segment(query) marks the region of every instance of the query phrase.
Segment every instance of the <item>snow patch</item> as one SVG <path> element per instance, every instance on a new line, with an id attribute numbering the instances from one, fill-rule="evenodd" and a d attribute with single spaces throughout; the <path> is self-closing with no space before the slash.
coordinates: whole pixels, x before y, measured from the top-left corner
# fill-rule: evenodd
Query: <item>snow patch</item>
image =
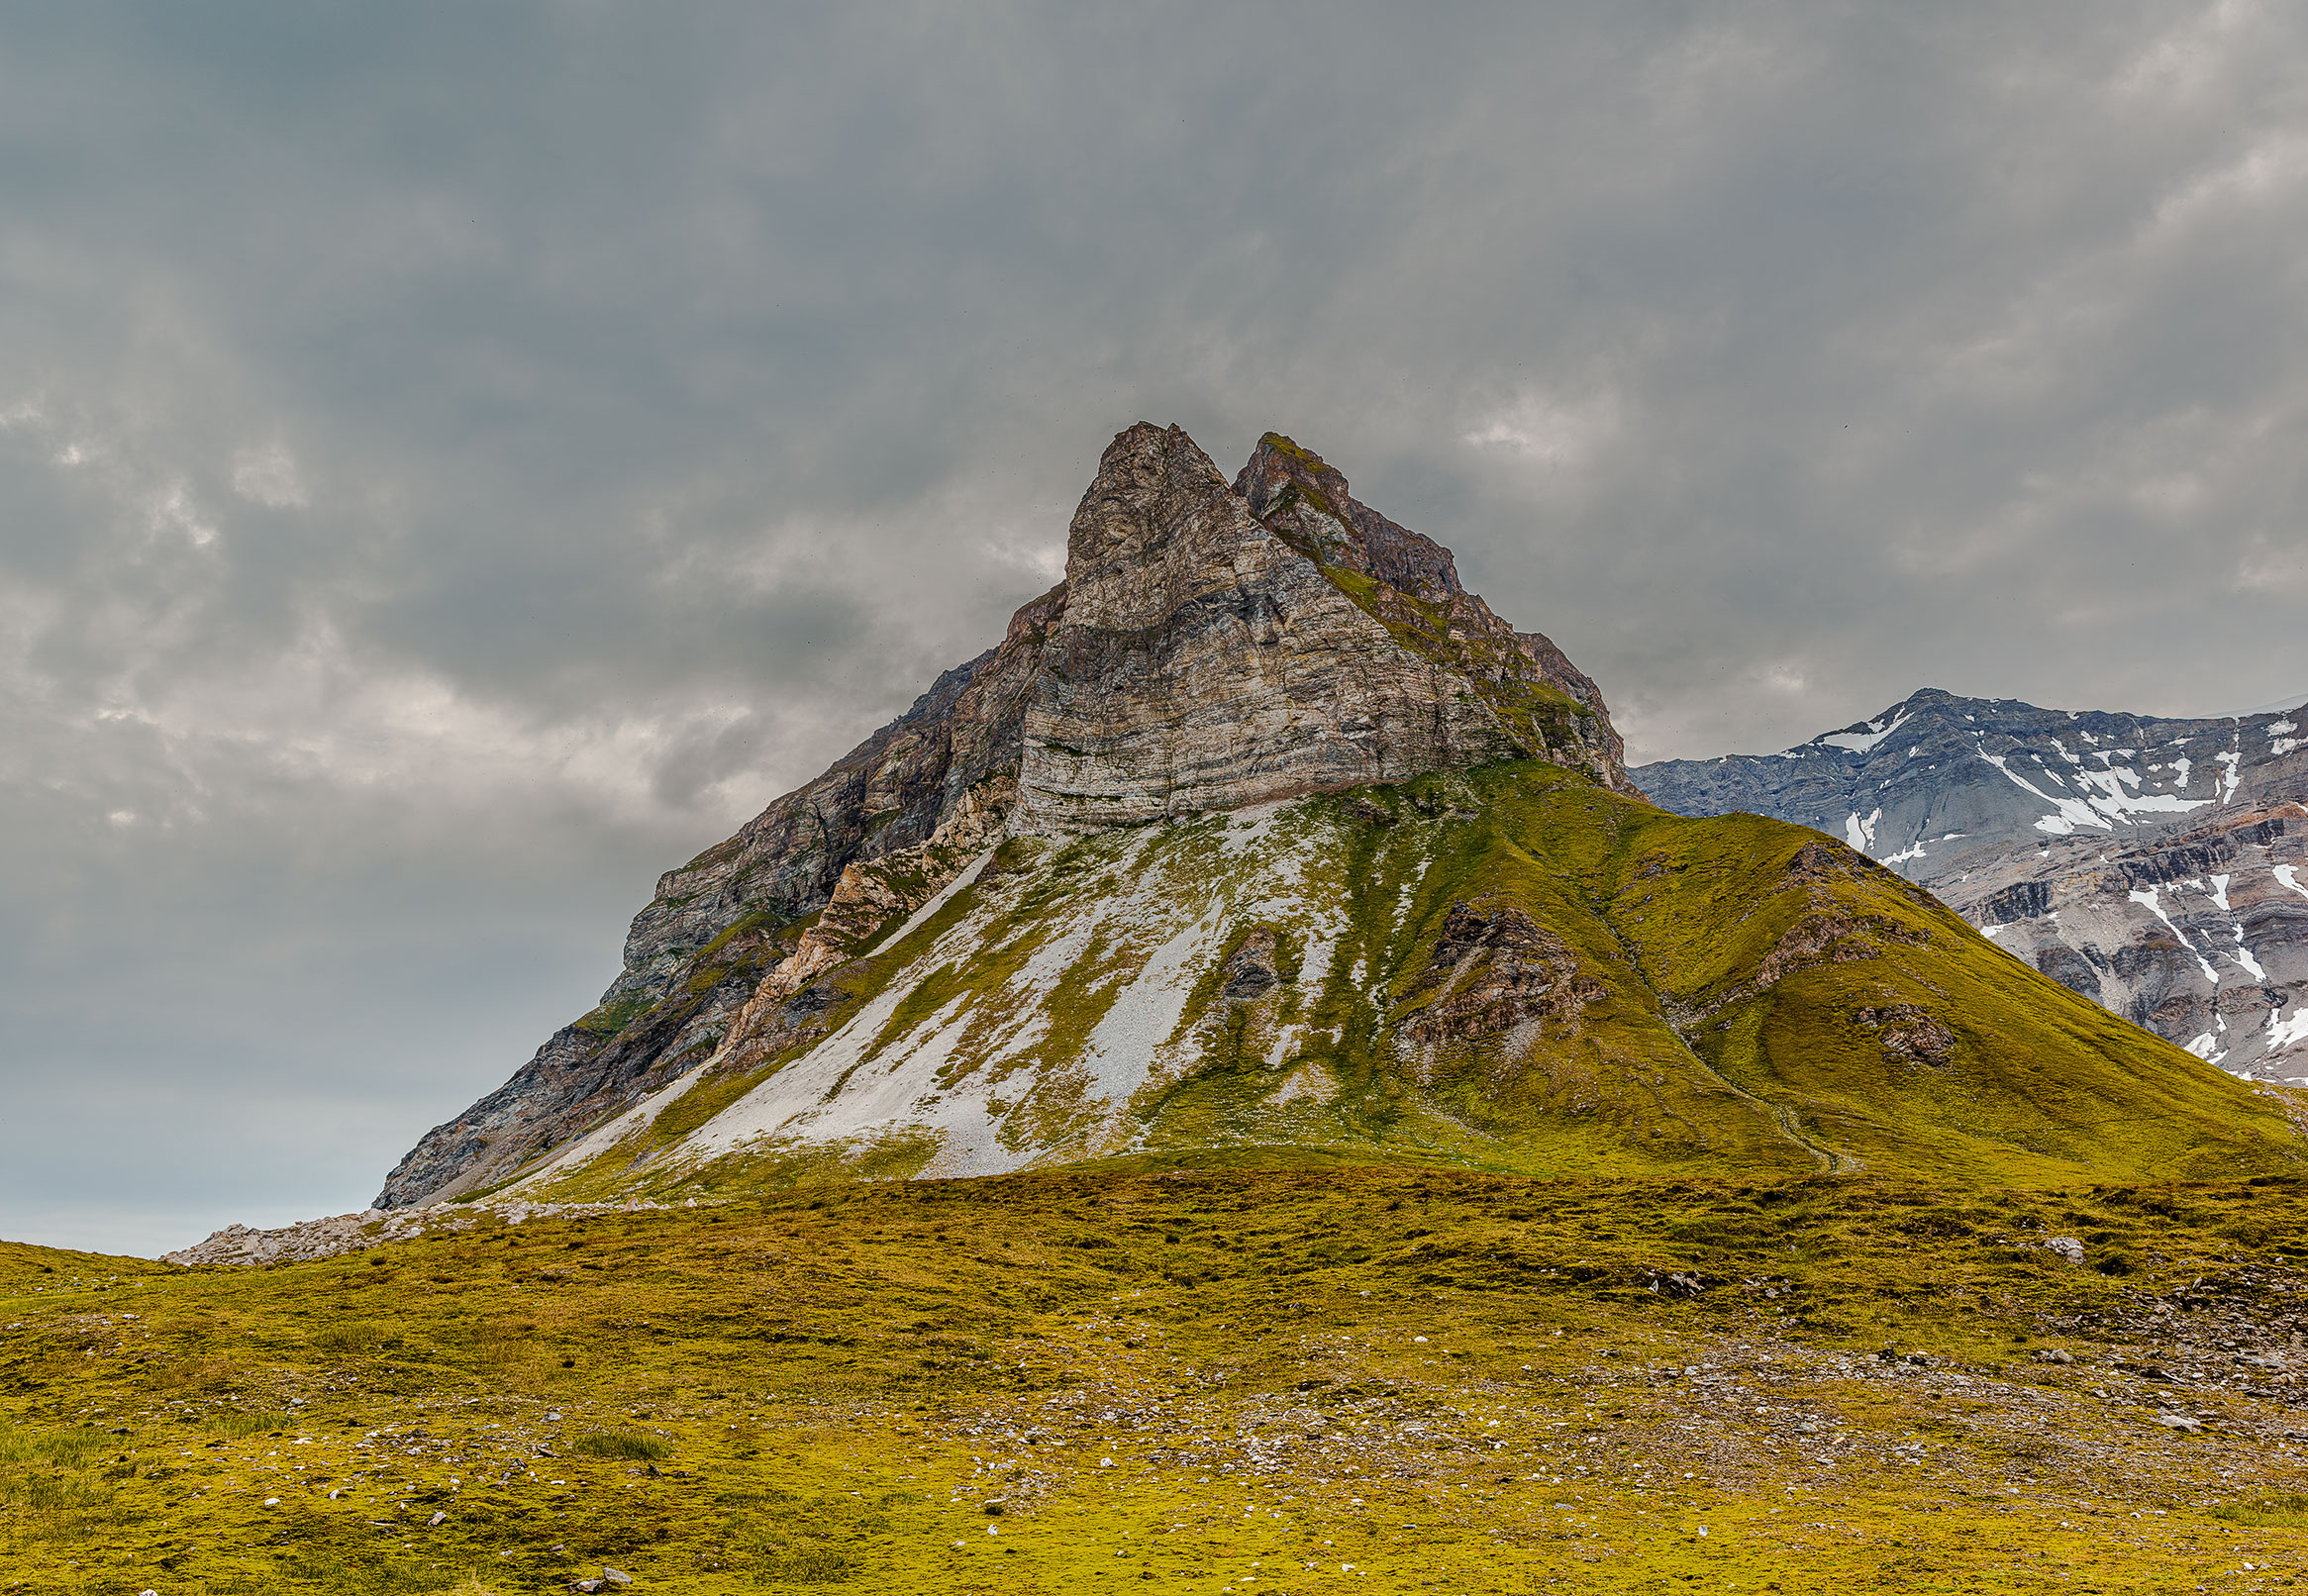
<path id="1" fill-rule="evenodd" d="M 1864 733 L 1849 731 L 1823 735 L 1812 740 L 1814 745 L 1823 745 L 1857 753 L 1869 752 L 1890 736 L 1909 718 L 1904 709 L 1894 713 L 1888 725 L 1878 720 L 1863 723 L 1868 729 Z"/>
<path id="2" fill-rule="evenodd" d="M 2308 1005 L 2295 1008 L 2289 1021 L 2281 1019 L 2281 1009 L 2269 1015 L 2267 1051 L 2275 1051 L 2308 1040 Z"/>
<path id="3" fill-rule="evenodd" d="M 2243 944 L 2244 931 L 2240 927 L 2235 930 L 2237 949 L 2234 955 L 2240 964 L 2248 970 L 2258 983 L 2265 984 L 2268 978 L 2265 970 L 2249 948 Z"/>
<path id="4" fill-rule="evenodd" d="M 1863 821 L 1855 813 L 1848 816 L 1846 824 L 1847 842 L 1856 850 L 1864 851 L 1873 846 L 1874 840 L 1874 830 L 1883 813 L 1879 806 Z"/>

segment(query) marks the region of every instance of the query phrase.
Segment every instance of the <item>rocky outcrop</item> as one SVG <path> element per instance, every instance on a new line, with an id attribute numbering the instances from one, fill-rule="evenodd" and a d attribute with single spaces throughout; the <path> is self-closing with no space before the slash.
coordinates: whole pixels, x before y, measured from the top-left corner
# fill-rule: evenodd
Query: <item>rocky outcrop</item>
<path id="1" fill-rule="evenodd" d="M 1926 690 L 1874 718 L 1775 754 L 1648 764 L 1632 774 L 1656 803 L 1686 816 L 1748 811 L 1817 826 L 1922 884 L 2038 970 L 2246 1078 L 2308 1081 L 2308 742 L 2304 709 L 2198 721 L 2056 710 Z"/>
<path id="2" fill-rule="evenodd" d="M 1411 647 L 1457 669 L 1538 755 L 1582 768 L 1612 790 L 1629 790 L 1622 741 L 1611 724 L 1600 690 L 1551 640 L 1537 633 L 1518 633 L 1460 585 L 1450 550 L 1378 514 L 1353 497 L 1345 476 L 1318 455 L 1276 433 L 1265 434 L 1234 486 L 1260 521 L 1339 578 L 1341 572 L 1364 579 L 1343 581 L 1344 590 Z"/>
<path id="3" fill-rule="evenodd" d="M 1608 989 L 1582 970 L 1578 959 L 1562 939 L 1511 904 L 1457 904 L 1451 907 L 1426 967 L 1412 983 L 1405 1002 L 1424 1002 L 1401 1027 L 1400 1035 L 1407 1044 L 1426 1047 L 1508 1033 L 1535 1020 L 1572 1018 L 1587 1004 L 1605 1000 Z"/>
<path id="4" fill-rule="evenodd" d="M 1139 425 L 1113 442 L 1069 528 L 1066 613 L 1028 717 L 1019 826 L 1035 831 L 1078 831 L 1244 805 L 1514 757 L 1541 757 L 1586 769 L 1607 785 L 1624 783 L 1606 714 L 1547 681 L 1541 653 L 1459 587 L 1447 550 L 1366 511 L 1354 519 L 1338 473 L 1271 434 L 1235 487 L 1181 430 Z M 1334 484 L 1344 506 L 1300 487 L 1293 471 Z"/>
<path id="5" fill-rule="evenodd" d="M 2077 838 L 1967 854 L 1962 870 L 1934 889 L 2008 950 L 2046 974 L 2245 1078 L 2308 1083 L 2308 806 L 2284 801 L 2222 815 L 2200 827 L 2168 829 L 2119 841 Z"/>
<path id="6" fill-rule="evenodd" d="M 1017 612 L 1001 646 L 942 676 L 911 709 L 807 785 L 779 799 L 732 838 L 663 877 L 627 937 L 624 969 L 594 1010 L 557 1034 L 511 1080 L 422 1140 L 391 1174 L 377 1204 L 390 1208 L 484 1190 L 537 1156 L 715 1058 L 745 1066 L 811 1040 L 848 964 L 940 891 L 1004 832 L 1079 832 L 1522 756 L 1550 759 L 1625 789 L 1620 744 L 1598 691 L 1544 636 L 1517 633 L 1460 585 L 1448 549 L 1356 503 L 1337 470 L 1278 435 L 1267 435 L 1234 486 L 1182 431 L 1140 424 L 1115 439 L 1069 529 L 1066 582 Z"/>

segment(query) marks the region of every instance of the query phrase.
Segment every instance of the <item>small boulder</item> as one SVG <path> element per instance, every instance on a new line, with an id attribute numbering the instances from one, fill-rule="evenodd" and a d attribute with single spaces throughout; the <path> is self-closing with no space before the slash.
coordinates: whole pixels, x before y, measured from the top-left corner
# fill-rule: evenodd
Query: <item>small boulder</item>
<path id="1" fill-rule="evenodd" d="M 2154 1414 L 2150 1418 L 2151 1423 L 2177 1431 L 2192 1434 L 2201 1433 L 2202 1423 L 2191 1416 L 2174 1412 Z"/>

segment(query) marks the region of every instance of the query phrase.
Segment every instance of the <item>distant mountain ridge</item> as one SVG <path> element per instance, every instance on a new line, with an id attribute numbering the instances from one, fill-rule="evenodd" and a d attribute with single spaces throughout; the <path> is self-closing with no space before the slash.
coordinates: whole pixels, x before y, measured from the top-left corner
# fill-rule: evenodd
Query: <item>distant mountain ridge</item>
<path id="1" fill-rule="evenodd" d="M 2308 704 L 2237 717 L 2182 719 L 2052 709 L 1924 689 L 1875 717 L 1776 753 L 1650 763 L 1631 773 L 1653 800 L 1681 815 L 1752 812 L 1817 827 L 1920 882 L 2038 969 L 2246 1078 L 2308 1082 Z"/>

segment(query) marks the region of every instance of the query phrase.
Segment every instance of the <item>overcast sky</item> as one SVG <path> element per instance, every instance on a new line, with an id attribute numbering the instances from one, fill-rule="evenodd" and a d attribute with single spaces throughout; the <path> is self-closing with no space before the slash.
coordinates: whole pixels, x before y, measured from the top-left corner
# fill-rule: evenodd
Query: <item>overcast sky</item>
<path id="1" fill-rule="evenodd" d="M 1064 524 L 1109 436 L 1137 419 L 1182 423 L 1230 473 L 1268 427 L 1325 452 L 1372 505 L 1455 549 L 1466 581 L 1519 626 L 1549 632 L 1603 687 L 1635 759 L 1785 747 L 1931 685 L 2066 707 L 2221 714 L 2308 691 L 2308 13 L 2293 4 L 1247 6 L 104 5 L 0 10 L 0 1236 L 140 1251 L 366 1203 L 398 1155 L 592 1003 L 652 881 L 865 735 L 1060 574 Z"/>

